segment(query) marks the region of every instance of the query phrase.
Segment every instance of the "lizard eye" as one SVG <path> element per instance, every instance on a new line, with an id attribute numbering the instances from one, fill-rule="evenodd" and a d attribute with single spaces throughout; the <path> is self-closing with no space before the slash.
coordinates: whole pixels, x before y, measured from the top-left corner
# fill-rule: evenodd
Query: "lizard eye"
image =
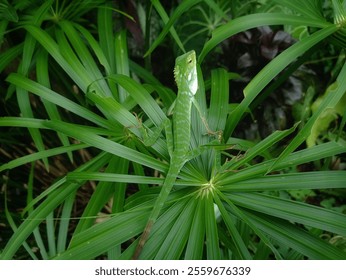
<path id="1" fill-rule="evenodd" d="M 192 59 L 189 59 L 188 62 L 189 64 L 192 63 Z"/>

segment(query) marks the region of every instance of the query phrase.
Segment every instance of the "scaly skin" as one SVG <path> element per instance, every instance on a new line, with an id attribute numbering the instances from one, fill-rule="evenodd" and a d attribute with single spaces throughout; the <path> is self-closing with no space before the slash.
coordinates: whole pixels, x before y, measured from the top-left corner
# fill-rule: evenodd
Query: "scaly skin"
<path id="1" fill-rule="evenodd" d="M 152 227 L 156 221 L 165 202 L 186 160 L 186 155 L 189 149 L 190 142 L 191 118 L 191 112 L 192 100 L 197 90 L 198 85 L 196 65 L 196 56 L 194 51 L 191 51 L 183 55 L 179 56 L 176 60 L 174 71 L 175 80 L 178 88 L 178 92 L 173 117 L 173 146 L 169 170 L 168 171 L 161 190 L 141 237 L 133 255 L 132 259 L 138 259 L 147 240 L 148 240 Z"/>

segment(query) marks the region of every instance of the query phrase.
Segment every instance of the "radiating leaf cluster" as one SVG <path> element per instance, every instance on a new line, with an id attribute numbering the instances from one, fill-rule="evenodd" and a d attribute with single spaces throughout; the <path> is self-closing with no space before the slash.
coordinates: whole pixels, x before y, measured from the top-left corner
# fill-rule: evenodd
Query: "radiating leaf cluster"
<path id="1" fill-rule="evenodd" d="M 32 196 L 35 185 L 32 169 L 28 186 L 27 206 L 23 211 L 24 219 L 20 225 L 15 225 L 5 200 L 5 213 L 14 233 L 0 255 L 2 259 L 15 258 L 17 250 L 23 245 L 33 259 L 93 259 L 97 258 L 130 259 L 160 190 L 169 162 L 166 139 L 163 133 L 150 148 L 143 144 L 143 133 L 152 134 L 168 117 L 166 113 L 175 97 L 174 90 L 162 85 L 150 70 L 131 60 L 125 29 L 115 32 L 111 3 L 97 2 L 96 34 L 77 21 L 72 10 L 73 6 L 61 7 L 59 19 L 47 29 L 42 22 L 58 14 L 52 13 L 53 1 L 46 1 L 20 26 L 25 34 L 22 42 L 0 55 L 0 70 L 4 68 L 20 55 L 22 59 L 17 71 L 10 74 L 6 80 L 15 91 L 22 117 L 7 116 L 0 118 L 0 126 L 27 128 L 39 152 L 15 159 L 0 166 L 0 171 L 9 170 L 41 159 L 49 169 L 50 157 L 65 154 L 73 161 L 75 152 L 86 149 L 91 151 L 94 157 L 58 179 L 37 197 Z M 199 55 L 200 65 L 215 48 L 229 37 L 254 27 L 266 25 L 302 25 L 314 28 L 314 32 L 284 51 L 260 71 L 245 88 L 243 101 L 230 105 L 231 83 L 238 76 L 222 68 L 214 68 L 207 74 L 198 69 L 199 89 L 196 98 L 211 131 L 207 131 L 204 121 L 194 108 L 192 114 L 191 150 L 197 150 L 199 155 L 185 164 L 141 254 L 142 259 L 345 259 L 346 252 L 319 237 L 325 232 L 346 237 L 346 219 L 345 214 L 290 199 L 283 194 L 291 190 L 345 190 L 346 171 L 325 170 L 301 173 L 296 167 L 311 162 L 319 162 L 346 152 L 346 142 L 341 138 L 308 148 L 297 149 L 309 137 L 312 128 L 326 108 L 334 108 L 346 93 L 346 64 L 343 65 L 331 92 L 302 127 L 297 124 L 290 129 L 278 131 L 257 142 L 233 136 L 234 130 L 248 113 L 248 107 L 274 79 L 278 74 L 319 43 L 332 38 L 342 42 L 341 8 L 333 0 L 333 4 L 337 9 L 337 22 L 328 22 L 323 16 L 321 1 L 276 1 L 294 10 L 297 14 L 261 13 L 242 16 L 230 20 L 217 1 L 209 0 L 203 2 L 220 17 L 229 21 L 214 29 Z M 184 0 L 178 5 L 170 16 L 159 1 L 152 0 L 152 6 L 162 19 L 164 25 L 161 33 L 148 49 L 146 55 L 152 53 L 169 34 L 183 51 L 184 46 L 173 24 L 193 7 L 197 9 L 202 1 Z M 74 206 L 78 192 L 88 182 L 95 182 L 95 188 L 73 230 L 69 231 Z M 34 95 L 42 104 L 44 118 L 39 119 L 29 99 Z M 56 134 L 58 146 L 49 149 L 45 148 L 45 138 L 48 132 Z M 27 241 L 32 234 L 40 250 L 38 254 L 32 253 Z M 76 87 L 77 91 L 62 91 L 57 81 Z M 287 137 L 291 138 L 284 150 L 279 147 Z M 109 213 L 100 221 L 100 213 L 106 209 Z M 172 69 L 163 65 L 168 74 L 172 76 Z M 8 20 L 16 21 L 14 11 Z M 41 235 L 44 229 L 48 240 Z M 36 79 L 30 76 L 35 71 Z"/>

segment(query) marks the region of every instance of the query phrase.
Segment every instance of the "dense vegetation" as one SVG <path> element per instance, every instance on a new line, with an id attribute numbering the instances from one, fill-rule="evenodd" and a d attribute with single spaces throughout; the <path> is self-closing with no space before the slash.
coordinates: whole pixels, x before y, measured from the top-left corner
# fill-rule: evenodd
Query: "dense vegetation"
<path id="1" fill-rule="evenodd" d="M 346 70 L 345 57 L 346 35 L 346 0 L 286 0 L 230 1 L 226 0 L 140 1 L 76 1 L 0 1 L 1 144 L 0 259 L 130 259 L 159 192 L 170 161 L 164 131 L 152 146 L 143 145 L 143 133 L 151 134 L 167 119 L 177 91 L 173 76 L 174 61 L 177 56 L 192 49 L 197 52 L 199 88 L 196 97 L 211 130 L 218 133 L 207 133 L 205 124 L 195 108 L 192 113 L 191 150 L 200 151 L 183 168 L 141 255 L 142 259 L 346 259 Z"/>

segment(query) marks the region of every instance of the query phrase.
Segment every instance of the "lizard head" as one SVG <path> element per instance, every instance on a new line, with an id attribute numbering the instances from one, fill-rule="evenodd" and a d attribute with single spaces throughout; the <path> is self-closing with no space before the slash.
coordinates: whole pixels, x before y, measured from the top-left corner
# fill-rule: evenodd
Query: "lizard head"
<path id="1" fill-rule="evenodd" d="M 193 95 L 197 92 L 198 84 L 196 65 L 196 55 L 194 50 L 180 56 L 176 58 L 174 73 L 175 80 L 178 87 L 179 91 L 185 92 L 186 91 Z"/>

